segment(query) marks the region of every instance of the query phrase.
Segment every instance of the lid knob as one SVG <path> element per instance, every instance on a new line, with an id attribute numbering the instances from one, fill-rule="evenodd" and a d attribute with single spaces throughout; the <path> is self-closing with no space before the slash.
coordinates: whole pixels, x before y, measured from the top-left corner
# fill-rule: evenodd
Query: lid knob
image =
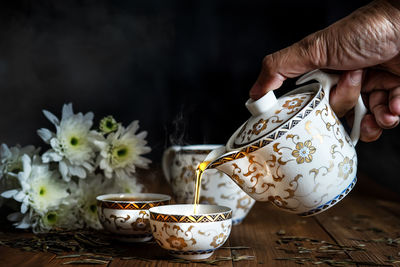
<path id="1" fill-rule="evenodd" d="M 269 91 L 269 92 L 259 99 L 255 101 L 254 100 L 250 98 L 245 104 L 246 107 L 253 116 L 257 116 L 264 113 L 270 109 L 275 105 L 277 104 L 277 100 L 273 91 Z"/>

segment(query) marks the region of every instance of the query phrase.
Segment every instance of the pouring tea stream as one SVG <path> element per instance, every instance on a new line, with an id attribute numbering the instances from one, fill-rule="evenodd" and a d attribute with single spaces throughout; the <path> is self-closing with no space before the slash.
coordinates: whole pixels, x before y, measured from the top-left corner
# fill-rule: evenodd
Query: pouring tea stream
<path id="1" fill-rule="evenodd" d="M 257 201 L 269 201 L 284 210 L 303 216 L 315 215 L 333 206 L 347 195 L 356 184 L 357 158 L 355 146 L 359 138 L 361 120 L 367 111 L 360 96 L 354 110 L 355 115 L 352 130 L 349 136 L 329 104 L 329 97 L 330 91 L 338 82 L 338 75 L 324 73 L 318 69 L 302 76 L 295 84 L 300 84 L 313 80 L 319 81 L 298 88 L 277 99 L 272 91 L 256 101 L 250 99 L 245 103 L 252 116 L 231 137 L 225 147 L 220 147 L 212 151 L 199 166 L 204 172 L 208 169 L 215 168 L 225 173 L 248 194 Z"/>

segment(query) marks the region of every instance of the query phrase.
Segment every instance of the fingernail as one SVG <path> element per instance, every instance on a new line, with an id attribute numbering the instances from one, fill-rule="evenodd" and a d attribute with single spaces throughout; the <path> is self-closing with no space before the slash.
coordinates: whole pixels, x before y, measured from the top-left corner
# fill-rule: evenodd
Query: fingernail
<path id="1" fill-rule="evenodd" d="M 351 71 L 349 75 L 349 78 L 350 82 L 353 86 L 357 86 L 361 84 L 362 76 L 363 71 L 361 70 L 357 70 L 355 71 Z"/>

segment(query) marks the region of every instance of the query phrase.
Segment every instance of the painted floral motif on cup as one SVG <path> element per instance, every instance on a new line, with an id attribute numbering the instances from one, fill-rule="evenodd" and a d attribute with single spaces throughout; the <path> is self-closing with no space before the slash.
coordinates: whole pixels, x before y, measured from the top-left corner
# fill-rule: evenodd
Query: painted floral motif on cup
<path id="1" fill-rule="evenodd" d="M 220 231 L 216 231 L 218 230 L 216 229 L 209 230 L 204 232 L 200 230 L 198 230 L 198 234 L 199 234 L 206 237 L 211 237 L 211 243 L 210 241 L 209 245 L 215 248 L 217 248 L 221 246 L 227 239 L 229 235 L 231 228 L 231 224 L 226 224 L 222 223 L 220 225 L 221 227 Z"/>
<path id="2" fill-rule="evenodd" d="M 253 202 L 253 200 L 250 196 L 246 195 L 238 199 L 237 200 L 236 208 L 244 210 L 246 212 L 248 212 L 252 206 Z"/>
<path id="3" fill-rule="evenodd" d="M 153 230 L 153 236 L 156 242 L 163 248 L 169 251 L 169 253 L 175 256 L 178 255 L 198 255 L 209 254 L 204 257 L 209 257 L 214 251 L 225 243 L 228 238 L 231 231 L 232 225 L 231 219 L 215 222 L 192 222 L 182 223 L 174 221 L 168 222 L 159 221 L 151 219 L 151 223 Z M 173 215 L 161 214 L 164 216 L 176 216 L 178 215 Z M 203 216 L 207 217 L 212 214 L 206 214 Z"/>
<path id="4" fill-rule="evenodd" d="M 138 218 L 133 222 L 131 224 L 132 229 L 136 231 L 140 231 L 151 232 L 149 217 L 149 214 L 145 211 L 140 211 L 139 214 Z"/>
<path id="5" fill-rule="evenodd" d="M 184 239 L 180 237 L 177 237 L 173 235 L 171 235 L 166 241 L 170 244 L 171 248 L 181 250 L 185 247 L 187 247 L 187 245 Z"/>
<path id="6" fill-rule="evenodd" d="M 111 230 L 114 229 L 119 232 L 145 233 L 151 233 L 149 217 L 150 216 L 148 212 L 144 210 L 134 211 L 130 212 L 130 214 L 126 214 L 122 216 L 119 216 L 114 212 L 115 210 L 106 209 L 109 211 L 107 213 L 105 208 L 100 208 L 100 219 L 105 227 Z"/>
<path id="7" fill-rule="evenodd" d="M 154 237 L 157 243 L 161 244 L 162 246 L 163 242 L 160 238 L 164 235 L 169 238 L 164 238 L 167 243 L 171 249 L 176 250 L 181 250 L 188 246 L 189 242 L 192 246 L 197 243 L 196 239 L 192 236 L 194 235 L 192 231 L 194 227 L 193 225 L 189 226 L 187 230 L 182 229 L 179 225 L 173 224 L 164 223 L 158 232 L 156 226 L 154 226 L 155 233 Z"/>

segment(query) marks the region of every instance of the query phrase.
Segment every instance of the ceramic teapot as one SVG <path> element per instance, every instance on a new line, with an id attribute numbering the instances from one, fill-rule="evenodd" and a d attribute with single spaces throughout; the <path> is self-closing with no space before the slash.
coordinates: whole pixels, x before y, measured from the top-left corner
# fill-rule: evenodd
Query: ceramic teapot
<path id="1" fill-rule="evenodd" d="M 290 212 L 303 216 L 315 215 L 335 205 L 349 193 L 356 183 L 357 159 L 355 146 L 359 138 L 361 120 L 367 111 L 360 96 L 356 105 L 354 122 L 350 136 L 346 132 L 343 126 L 331 108 L 329 102 L 330 91 L 338 82 L 340 76 L 326 73 L 316 70 L 302 76 L 295 84 L 300 84 L 313 80 L 319 81 L 298 88 L 277 99 L 272 91 L 256 101 L 250 99 L 245 103 L 252 116 L 231 137 L 225 146 L 214 150 L 204 160 L 210 162 L 206 169 L 215 168 L 225 173 L 253 198 L 258 201 L 270 201 L 278 207 Z"/>

